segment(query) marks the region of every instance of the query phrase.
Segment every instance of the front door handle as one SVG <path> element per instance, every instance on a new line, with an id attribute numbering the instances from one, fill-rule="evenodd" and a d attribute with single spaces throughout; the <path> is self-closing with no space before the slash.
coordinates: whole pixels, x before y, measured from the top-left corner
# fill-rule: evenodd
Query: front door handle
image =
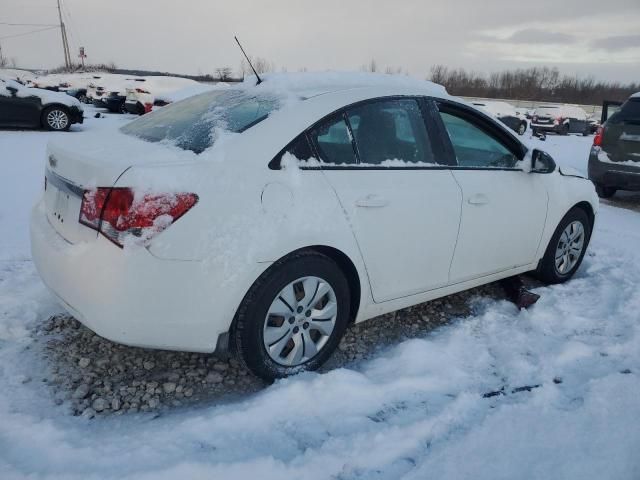
<path id="1" fill-rule="evenodd" d="M 480 194 L 475 194 L 471 196 L 467 200 L 469 204 L 476 205 L 484 205 L 489 203 L 489 199 L 486 194 L 478 193 Z"/>
<path id="2" fill-rule="evenodd" d="M 371 208 L 379 208 L 387 206 L 390 203 L 387 199 L 381 196 L 373 194 L 370 194 L 356 201 L 356 206 L 360 207 Z"/>

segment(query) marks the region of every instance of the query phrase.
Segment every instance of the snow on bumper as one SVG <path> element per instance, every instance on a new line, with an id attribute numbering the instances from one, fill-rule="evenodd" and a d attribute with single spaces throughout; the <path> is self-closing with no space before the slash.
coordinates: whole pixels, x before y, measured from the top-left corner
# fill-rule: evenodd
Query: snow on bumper
<path id="1" fill-rule="evenodd" d="M 212 285 L 211 272 L 204 269 L 201 262 L 157 259 L 145 248 L 122 250 L 103 237 L 98 235 L 96 242 L 71 244 L 56 232 L 47 219 L 42 201 L 34 207 L 31 220 L 31 246 L 33 260 L 43 281 L 73 316 L 99 335 L 116 342 L 134 346 L 201 352 L 215 351 L 218 336 L 228 330 L 235 311 L 230 302 L 217 298 L 207 285 Z"/>

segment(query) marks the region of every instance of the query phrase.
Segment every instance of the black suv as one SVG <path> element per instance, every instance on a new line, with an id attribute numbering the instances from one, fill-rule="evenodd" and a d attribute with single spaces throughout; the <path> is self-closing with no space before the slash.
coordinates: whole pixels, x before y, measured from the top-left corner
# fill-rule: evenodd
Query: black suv
<path id="1" fill-rule="evenodd" d="M 605 198 L 613 196 L 617 190 L 627 190 L 640 191 L 640 91 L 630 97 L 619 109 L 609 117 L 597 131 L 589 158 L 588 171 L 589 177 L 593 182 L 600 197 Z"/>

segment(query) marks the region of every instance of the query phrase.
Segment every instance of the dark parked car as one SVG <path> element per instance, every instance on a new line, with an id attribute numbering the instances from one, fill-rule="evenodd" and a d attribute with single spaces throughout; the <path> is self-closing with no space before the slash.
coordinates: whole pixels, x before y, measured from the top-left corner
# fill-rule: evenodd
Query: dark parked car
<path id="1" fill-rule="evenodd" d="M 587 135 L 590 133 L 590 128 L 587 114 L 582 108 L 568 105 L 556 105 L 554 106 L 541 106 L 536 108 L 531 120 L 531 127 L 534 134 L 551 132 L 562 135 L 566 135 L 570 133 L 577 133 Z"/>
<path id="2" fill-rule="evenodd" d="M 0 79 L 0 126 L 7 127 L 29 127 L 34 128 L 41 127 L 51 130 L 68 130 L 72 123 L 83 123 L 83 111 L 79 101 L 64 93 L 25 87 L 15 81 Z"/>
<path id="3" fill-rule="evenodd" d="M 98 98 L 94 98 L 93 105 L 99 108 L 104 108 L 108 109 L 111 113 L 126 113 L 125 104 L 126 96 L 122 95 L 118 92 L 110 92 L 107 94 L 105 94 Z"/>
<path id="4" fill-rule="evenodd" d="M 67 90 L 66 89 L 66 93 L 71 96 L 77 99 L 82 103 L 86 104 L 91 103 L 88 99 L 87 94 L 87 89 L 85 88 L 71 88 Z"/>
<path id="5" fill-rule="evenodd" d="M 594 183 L 600 197 L 605 198 L 613 196 L 617 190 L 625 190 L 640 191 L 640 91 L 627 100 L 618 111 L 612 114 L 597 131 L 590 154 L 588 168 L 589 177 Z"/>
<path id="6" fill-rule="evenodd" d="M 473 105 L 496 117 L 499 120 L 521 136 L 527 131 L 527 122 L 519 112 L 510 104 L 506 102 L 494 101 L 484 101 L 480 102 L 473 102 Z"/>

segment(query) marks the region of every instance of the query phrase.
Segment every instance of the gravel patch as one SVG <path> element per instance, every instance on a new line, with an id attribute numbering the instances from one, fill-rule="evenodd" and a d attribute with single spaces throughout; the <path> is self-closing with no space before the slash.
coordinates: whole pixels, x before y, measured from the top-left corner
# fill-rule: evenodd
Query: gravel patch
<path id="1" fill-rule="evenodd" d="M 49 369 L 45 381 L 49 385 L 55 404 L 67 406 L 71 414 L 91 418 L 99 416 L 141 412 L 161 412 L 195 404 L 214 404 L 239 398 L 258 391 L 266 386 L 265 382 L 255 377 L 234 358 L 224 359 L 212 355 L 136 348 L 116 344 L 95 334 L 70 316 L 60 315 L 51 318 L 39 326 L 35 332 L 36 340 L 44 345 L 42 351 Z M 382 349 L 406 339 L 420 337 L 456 318 L 471 315 L 470 299 L 479 296 L 505 298 L 502 289 L 494 283 L 458 294 L 391 313 L 350 327 L 330 360 L 321 370 L 325 371 L 346 366 L 356 369 L 358 363 L 373 356 Z"/>

